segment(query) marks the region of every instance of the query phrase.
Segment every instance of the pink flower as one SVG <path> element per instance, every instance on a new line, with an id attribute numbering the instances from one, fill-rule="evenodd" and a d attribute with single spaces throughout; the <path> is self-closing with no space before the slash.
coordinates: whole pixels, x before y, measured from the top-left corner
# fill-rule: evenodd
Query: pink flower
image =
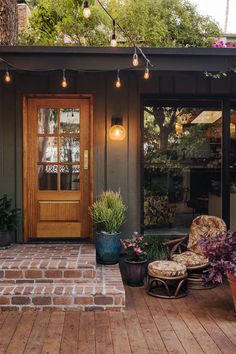
<path id="1" fill-rule="evenodd" d="M 140 236 L 140 240 L 143 240 L 143 236 L 141 234 Z"/>
<path id="2" fill-rule="evenodd" d="M 134 250 L 136 254 L 142 254 L 142 250 L 139 248 L 135 248 Z"/>

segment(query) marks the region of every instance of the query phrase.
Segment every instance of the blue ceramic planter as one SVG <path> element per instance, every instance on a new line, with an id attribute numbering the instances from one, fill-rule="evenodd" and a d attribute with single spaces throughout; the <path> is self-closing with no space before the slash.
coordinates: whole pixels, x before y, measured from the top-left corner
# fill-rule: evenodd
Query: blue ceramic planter
<path id="1" fill-rule="evenodd" d="M 120 244 L 121 233 L 118 233 L 112 234 L 104 232 L 99 232 L 101 233 L 96 233 L 96 250 L 97 262 L 101 264 L 110 265 L 118 263 L 121 250 L 121 242 Z"/>

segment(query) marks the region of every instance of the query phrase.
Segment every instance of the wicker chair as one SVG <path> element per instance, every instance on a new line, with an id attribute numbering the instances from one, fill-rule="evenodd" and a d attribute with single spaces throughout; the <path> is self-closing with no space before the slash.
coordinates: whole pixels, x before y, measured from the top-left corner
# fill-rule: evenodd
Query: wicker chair
<path id="1" fill-rule="evenodd" d="M 211 287 L 213 287 L 209 285 L 208 287 L 204 285 L 202 278 L 203 273 L 207 270 L 208 266 L 208 260 L 204 254 L 202 250 L 201 246 L 199 242 L 203 237 L 210 237 L 227 231 L 227 227 L 223 220 L 215 216 L 201 215 L 194 219 L 190 227 L 188 235 L 177 239 L 168 241 L 163 244 L 168 247 L 170 252 L 170 259 L 176 262 L 186 266 L 188 274 L 188 288 L 197 289 L 205 289 Z M 182 249 L 185 248 L 185 251 Z"/>

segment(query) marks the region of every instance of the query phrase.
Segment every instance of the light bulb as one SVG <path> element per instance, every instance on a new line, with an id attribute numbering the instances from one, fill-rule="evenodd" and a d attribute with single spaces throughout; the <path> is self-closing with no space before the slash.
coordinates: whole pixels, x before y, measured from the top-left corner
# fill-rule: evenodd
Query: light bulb
<path id="1" fill-rule="evenodd" d="M 116 88 L 120 88 L 121 86 L 121 81 L 119 77 L 118 77 L 115 84 Z"/>
<path id="2" fill-rule="evenodd" d="M 83 15 L 85 18 L 89 18 L 91 14 L 91 11 L 89 1 L 84 1 L 83 11 Z"/>
<path id="3" fill-rule="evenodd" d="M 135 52 L 133 56 L 133 66 L 138 66 L 139 64 L 138 54 Z"/>
<path id="4" fill-rule="evenodd" d="M 63 88 L 66 88 L 68 85 L 65 74 L 65 68 L 63 71 L 63 75 L 61 85 Z"/>
<path id="5" fill-rule="evenodd" d="M 113 33 L 111 40 L 111 45 L 112 47 L 116 47 L 117 46 L 117 42 L 115 33 Z"/>
<path id="6" fill-rule="evenodd" d="M 147 79 L 145 80 L 149 79 L 150 75 L 149 69 L 147 66 L 144 73 L 144 79 Z"/>
<path id="7" fill-rule="evenodd" d="M 111 127 L 109 133 L 110 139 L 114 141 L 121 141 L 125 139 L 126 135 L 126 131 L 124 127 L 122 126 L 124 125 L 115 125 Z"/>
<path id="8" fill-rule="evenodd" d="M 61 85 L 64 89 L 65 88 L 68 86 L 66 79 L 63 79 Z"/>
<path id="9" fill-rule="evenodd" d="M 8 70 L 7 69 L 4 77 L 4 81 L 7 83 L 10 83 L 11 81 L 11 77 Z"/>

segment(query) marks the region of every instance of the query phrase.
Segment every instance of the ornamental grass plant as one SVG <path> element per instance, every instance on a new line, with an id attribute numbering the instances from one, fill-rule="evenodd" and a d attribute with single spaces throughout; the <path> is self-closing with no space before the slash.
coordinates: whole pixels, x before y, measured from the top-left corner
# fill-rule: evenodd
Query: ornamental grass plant
<path id="1" fill-rule="evenodd" d="M 102 231 L 107 233 L 112 234 L 119 232 L 120 228 L 125 221 L 125 213 L 127 209 L 126 205 L 123 202 L 120 192 L 104 191 L 97 199 L 89 209 L 90 213 L 92 217 L 93 221 L 97 226 L 98 231 L 100 232 Z"/>

